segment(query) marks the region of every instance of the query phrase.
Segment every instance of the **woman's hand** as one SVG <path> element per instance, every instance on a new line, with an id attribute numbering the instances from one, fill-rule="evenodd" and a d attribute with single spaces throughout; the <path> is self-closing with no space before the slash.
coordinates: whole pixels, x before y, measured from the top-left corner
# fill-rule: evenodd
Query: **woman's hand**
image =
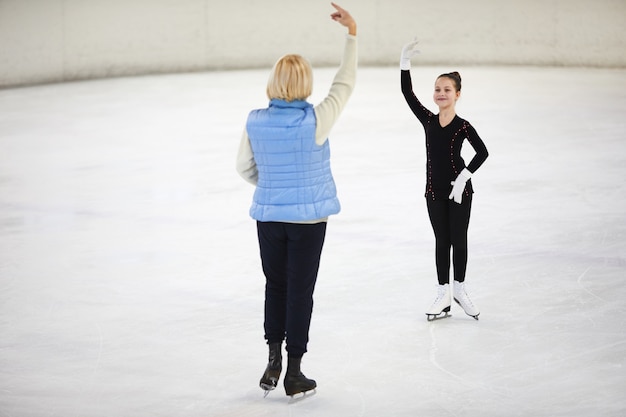
<path id="1" fill-rule="evenodd" d="M 336 4 L 331 2 L 331 4 L 337 11 L 331 14 L 331 18 L 335 21 L 348 28 L 348 33 L 351 35 L 356 35 L 356 23 L 355 21 L 348 11 L 342 8 Z"/>

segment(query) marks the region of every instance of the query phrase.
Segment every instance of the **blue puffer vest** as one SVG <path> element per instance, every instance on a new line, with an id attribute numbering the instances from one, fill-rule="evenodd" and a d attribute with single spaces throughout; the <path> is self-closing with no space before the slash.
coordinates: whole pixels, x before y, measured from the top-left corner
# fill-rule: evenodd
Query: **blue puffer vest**
<path id="1" fill-rule="evenodd" d="M 315 143 L 316 119 L 312 104 L 298 100 L 290 102 L 272 98 L 268 108 L 251 111 L 246 126 L 258 171 L 258 181 L 250 211 L 251 217 L 260 221 L 305 222 L 325 218 L 340 211 L 340 205 L 336 195 L 336 188 L 330 168 L 330 150 L 328 140 L 321 147 Z"/>

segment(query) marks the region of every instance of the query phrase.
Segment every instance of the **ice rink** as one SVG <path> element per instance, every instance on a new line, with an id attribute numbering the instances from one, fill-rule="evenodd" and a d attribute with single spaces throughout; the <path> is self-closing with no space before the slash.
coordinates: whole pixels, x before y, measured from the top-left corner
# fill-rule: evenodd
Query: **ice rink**
<path id="1" fill-rule="evenodd" d="M 269 69 L 124 78 L 0 90 L 0 417 L 183 417 L 270 416 L 377 417 L 626 416 L 626 70 L 575 68 L 495 67 L 420 67 L 414 64 L 412 72 L 416 95 L 433 111 L 432 88 L 438 74 L 459 69 L 464 81 L 457 113 L 471 122 L 488 146 L 490 157 L 473 178 L 475 193 L 469 236 L 468 289 L 482 313 L 478 322 L 453 305 L 452 318 L 427 323 L 424 312 L 435 297 L 434 239 L 424 204 L 425 156 L 423 129 L 401 97 L 398 68 L 360 68 L 355 92 L 331 134 L 332 166 L 344 210 L 330 219 L 316 291 L 309 349 L 303 360 L 303 372 L 318 382 L 316 394 L 295 402 L 285 395 L 282 384 L 265 399 L 257 384 L 268 360 L 262 325 L 264 279 L 261 271 L 254 221 L 247 216 L 253 190 L 234 170 L 235 156 L 248 110 L 266 106 L 265 87 Z M 335 68 L 316 69 L 313 103 L 318 103 L 329 88 Z"/>

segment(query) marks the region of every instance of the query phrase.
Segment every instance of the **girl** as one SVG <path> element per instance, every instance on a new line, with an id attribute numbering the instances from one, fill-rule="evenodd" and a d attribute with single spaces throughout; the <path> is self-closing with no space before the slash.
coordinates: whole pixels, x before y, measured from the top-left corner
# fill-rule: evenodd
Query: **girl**
<path id="1" fill-rule="evenodd" d="M 285 55 L 277 61 L 270 75 L 266 91 L 270 101 L 268 108 L 253 110 L 249 115 L 237 157 L 237 170 L 244 179 L 256 186 L 250 216 L 256 220 L 263 272 L 266 278 L 264 320 L 265 338 L 269 347 L 269 361 L 259 385 L 266 393 L 276 388 L 282 368 L 281 345 L 285 339 L 288 362 L 283 385 L 288 396 L 316 389 L 316 382 L 305 377 L 300 370 L 301 358 L 306 351 L 313 305 L 313 296 L 326 230 L 328 216 L 339 213 L 340 209 L 330 165 L 330 152 L 328 134 L 350 96 L 355 84 L 357 63 L 356 22 L 348 12 L 332 2 L 336 10 L 330 17 L 348 29 L 342 62 L 326 98 L 316 107 L 306 101 L 312 91 L 312 71 L 308 62 L 299 55 Z"/>
<path id="2" fill-rule="evenodd" d="M 468 315 L 478 319 L 479 311 L 475 304 L 470 300 L 465 287 L 465 276 L 467 261 L 467 232 L 469 223 L 473 190 L 470 178 L 488 157 L 488 152 L 482 140 L 470 123 L 456 115 L 455 105 L 461 94 L 461 78 L 458 72 L 442 74 L 436 79 L 433 98 L 440 111 L 436 115 L 424 107 L 413 93 L 410 72 L 410 59 L 419 52 L 416 48 L 418 41 L 413 41 L 403 47 L 400 62 L 402 92 L 410 108 L 424 127 L 426 144 L 426 199 L 428 212 L 436 242 L 436 267 L 439 286 L 436 299 L 426 313 L 428 320 L 447 317 L 451 307 L 450 274 L 450 249 L 453 248 L 453 264 L 454 274 L 453 295 L 454 299 Z M 476 153 L 467 167 L 461 155 L 461 146 L 466 138 Z"/>

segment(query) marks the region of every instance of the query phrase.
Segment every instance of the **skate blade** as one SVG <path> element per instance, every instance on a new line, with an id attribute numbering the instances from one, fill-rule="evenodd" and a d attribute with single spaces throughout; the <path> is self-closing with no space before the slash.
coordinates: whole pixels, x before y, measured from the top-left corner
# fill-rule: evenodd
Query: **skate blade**
<path id="1" fill-rule="evenodd" d="M 316 394 L 316 389 L 314 388 L 315 389 L 303 392 L 290 395 L 289 404 L 293 404 L 313 396 Z"/>
<path id="2" fill-rule="evenodd" d="M 448 311 L 444 311 L 444 312 L 437 314 L 430 314 L 426 313 L 427 317 L 427 321 L 430 321 L 428 322 L 444 319 L 452 316 Z"/>
<path id="3" fill-rule="evenodd" d="M 432 321 L 441 319 L 446 318 L 451 316 L 450 312 L 451 308 L 450 306 L 446 306 L 440 313 L 436 314 L 426 313 L 428 321 Z"/>
<path id="4" fill-rule="evenodd" d="M 478 317 L 480 313 L 479 313 L 475 315 L 471 315 L 467 313 L 465 313 L 469 316 L 475 319 L 475 320 L 479 320 Z M 454 300 L 458 305 L 462 307 L 461 303 L 455 298 L 454 299 Z"/>
<path id="5" fill-rule="evenodd" d="M 264 389 L 264 398 L 273 390 L 276 388 L 277 384 L 274 384 L 260 383 L 260 387 L 263 391 Z"/>

